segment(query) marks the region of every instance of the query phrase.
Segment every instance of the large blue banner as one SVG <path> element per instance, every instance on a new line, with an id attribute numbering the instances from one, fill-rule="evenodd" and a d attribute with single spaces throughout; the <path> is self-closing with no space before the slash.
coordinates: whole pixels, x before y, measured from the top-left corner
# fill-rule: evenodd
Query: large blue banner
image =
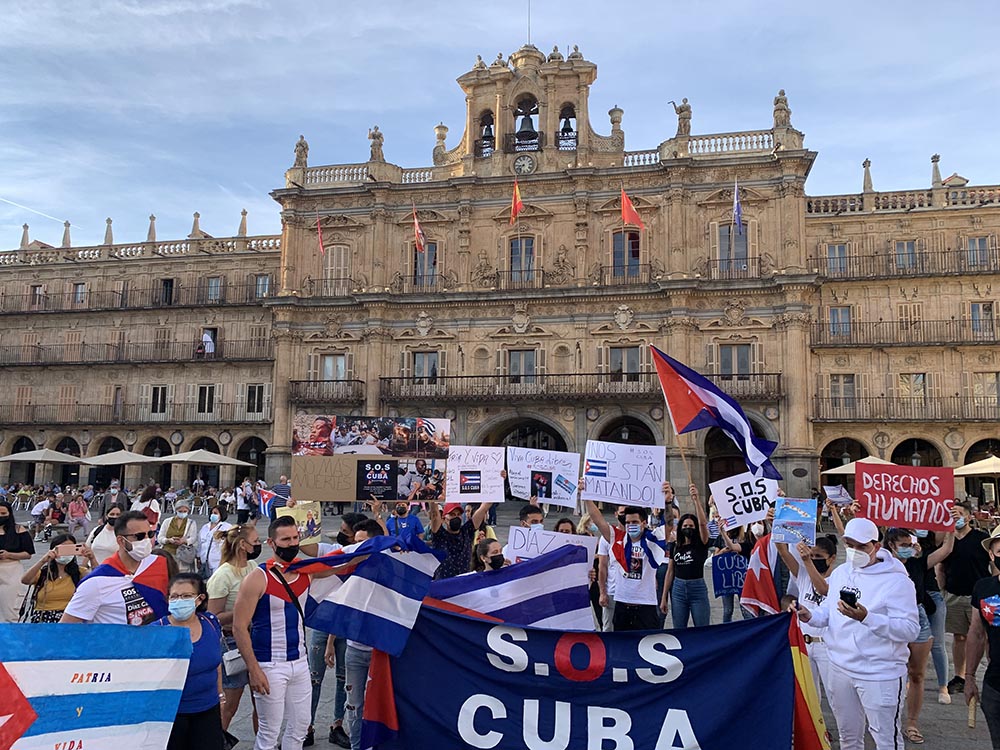
<path id="1" fill-rule="evenodd" d="M 633 633 L 596 633 L 541 630 L 488 622 L 424 607 L 402 656 L 390 660 L 396 716 L 388 705 L 366 705 L 366 723 L 383 718 L 380 728 L 399 726 L 397 739 L 378 747 L 417 750 L 469 747 L 502 750 L 655 750 L 747 747 L 752 726 L 752 747 L 790 750 L 795 688 L 786 614 L 707 628 Z M 388 702 L 387 675 L 373 668 L 367 701 Z"/>

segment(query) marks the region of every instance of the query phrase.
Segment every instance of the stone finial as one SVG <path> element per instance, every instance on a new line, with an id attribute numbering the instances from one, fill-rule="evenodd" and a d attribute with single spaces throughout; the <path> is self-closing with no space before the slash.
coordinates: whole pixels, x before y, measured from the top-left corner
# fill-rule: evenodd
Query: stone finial
<path id="1" fill-rule="evenodd" d="M 70 227 L 71 225 L 69 221 L 65 221 L 61 245 L 62 248 L 70 248 L 71 246 Z"/>
<path id="2" fill-rule="evenodd" d="M 26 249 L 30 246 L 29 230 L 29 226 L 26 222 L 22 227 L 22 235 L 19 248 L 22 249 Z"/>
<path id="3" fill-rule="evenodd" d="M 486 65 L 481 55 L 476 55 L 476 62 L 473 67 L 474 70 L 479 70 L 486 69 Z"/>
<path id="4" fill-rule="evenodd" d="M 156 241 L 156 225 L 155 227 L 156 217 L 152 213 L 149 217 L 149 226 L 147 234 L 147 242 L 152 243 Z"/>
<path id="5" fill-rule="evenodd" d="M 940 156 L 938 153 L 931 156 L 932 170 L 932 187 L 937 188 L 942 187 L 942 180 L 939 166 Z"/>
<path id="6" fill-rule="evenodd" d="M 608 112 L 613 132 L 621 129 L 621 124 L 624 111 L 616 105 Z"/>
<path id="7" fill-rule="evenodd" d="M 574 44 L 572 52 L 568 55 L 568 59 L 573 60 L 578 59 L 583 60 L 583 55 L 580 51 L 578 45 Z"/>
<path id="8" fill-rule="evenodd" d="M 112 220 L 110 217 L 106 219 L 106 228 L 103 245 L 113 245 L 114 243 L 112 225 Z"/>
<path id="9" fill-rule="evenodd" d="M 564 60 L 564 56 L 559 50 L 557 45 L 554 45 L 552 52 L 548 55 L 547 60 L 549 62 L 558 62 Z"/>
<path id="10" fill-rule="evenodd" d="M 247 234 L 247 215 L 248 213 L 246 209 L 241 210 L 241 219 L 238 230 L 237 236 L 241 237 L 245 237 Z"/>
<path id="11" fill-rule="evenodd" d="M 871 164 L 870 159 L 866 158 L 862 165 L 864 169 L 863 188 L 863 193 L 869 193 L 874 192 L 872 179 L 870 170 Z"/>
<path id="12" fill-rule="evenodd" d="M 189 238 L 200 238 L 202 234 L 202 230 L 200 228 L 200 212 L 194 212 L 193 217 L 193 223 L 191 233 L 189 234 Z"/>
<path id="13" fill-rule="evenodd" d="M 449 128 L 441 122 L 434 129 L 437 141 L 444 143 L 448 132 Z"/>

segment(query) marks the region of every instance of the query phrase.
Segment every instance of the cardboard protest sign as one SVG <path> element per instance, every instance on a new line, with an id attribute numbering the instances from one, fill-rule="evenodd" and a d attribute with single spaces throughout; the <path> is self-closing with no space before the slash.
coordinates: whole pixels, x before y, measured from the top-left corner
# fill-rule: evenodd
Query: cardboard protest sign
<path id="1" fill-rule="evenodd" d="M 463 503 L 500 502 L 504 500 L 504 481 L 501 473 L 504 469 L 505 449 L 501 447 L 463 446 L 451 445 L 448 457 L 448 470 L 446 476 L 447 501 Z"/>
<path id="2" fill-rule="evenodd" d="M 741 596 L 747 568 L 747 561 L 743 556 L 732 552 L 725 552 L 712 556 L 712 572 L 714 596 L 718 598 L 728 595 Z"/>
<path id="3" fill-rule="evenodd" d="M 954 522 L 951 512 L 954 502 L 954 477 L 952 468 L 865 464 L 857 463 L 855 477 L 855 491 L 860 507 L 860 516 L 870 519 L 879 526 L 949 532 L 954 530 Z"/>
<path id="4" fill-rule="evenodd" d="M 755 477 L 750 471 L 717 481 L 710 484 L 710 489 L 718 510 L 720 517 L 727 520 L 730 529 L 759 520 L 763 520 L 776 501 L 778 488 L 777 481 L 761 477 Z"/>
<path id="5" fill-rule="evenodd" d="M 823 486 L 823 490 L 828 500 L 833 504 L 839 506 L 850 506 L 854 501 L 845 487 L 841 485 L 835 486 Z"/>
<path id="6" fill-rule="evenodd" d="M 587 440 L 584 465 L 585 486 L 581 495 L 582 499 L 615 504 L 639 506 L 650 508 L 663 508 L 665 503 L 662 488 L 665 475 L 665 449 L 661 446 L 620 444 L 593 440 Z"/>
<path id="7" fill-rule="evenodd" d="M 398 460 L 361 460 L 356 463 L 356 497 L 359 501 L 373 498 L 383 501 L 391 501 L 396 499 L 398 478 Z"/>
<path id="8" fill-rule="evenodd" d="M 772 529 L 772 537 L 774 542 L 795 545 L 802 541 L 806 542 L 810 546 L 815 545 L 817 516 L 817 502 L 813 499 L 804 499 L 781 497 L 777 501 Z"/>
<path id="9" fill-rule="evenodd" d="M 574 453 L 514 447 L 510 446 L 506 448 L 507 471 L 511 494 L 516 497 L 528 500 L 532 497 L 536 497 L 538 503 L 547 503 L 575 509 L 576 504 L 576 493 L 580 464 L 580 453 Z"/>
<path id="10" fill-rule="evenodd" d="M 356 466 L 359 461 L 371 457 L 365 456 L 339 456 L 335 457 L 315 456 L 292 456 L 292 484 L 296 499 L 302 501 L 324 501 L 353 502 L 356 498 L 357 481 L 356 476 Z"/>
<path id="11" fill-rule="evenodd" d="M 311 501 L 296 502 L 294 507 L 281 507 L 277 509 L 277 516 L 289 516 L 295 519 L 300 539 L 300 545 L 318 544 L 321 540 L 322 522 L 321 507 L 319 502 Z"/>
<path id="12" fill-rule="evenodd" d="M 420 458 L 388 459 L 368 454 L 346 455 L 337 454 L 332 456 L 292 456 L 292 483 L 296 499 L 344 503 L 369 500 L 373 494 L 386 502 L 397 498 L 420 502 L 437 499 L 443 489 L 446 461 L 442 459 Z M 383 476 L 387 465 L 391 467 L 387 477 Z M 373 469 L 376 465 L 384 468 L 380 471 Z M 383 486 L 387 483 L 396 482 L 390 487 Z M 369 480 L 368 473 L 374 473 Z"/>
<path id="13" fill-rule="evenodd" d="M 564 546 L 571 545 L 581 546 L 587 549 L 588 555 L 588 564 L 592 566 L 595 557 L 599 539 L 595 537 L 561 533 L 543 530 L 533 530 L 520 526 L 510 526 L 506 551 L 507 558 L 513 562 L 531 559 Z"/>

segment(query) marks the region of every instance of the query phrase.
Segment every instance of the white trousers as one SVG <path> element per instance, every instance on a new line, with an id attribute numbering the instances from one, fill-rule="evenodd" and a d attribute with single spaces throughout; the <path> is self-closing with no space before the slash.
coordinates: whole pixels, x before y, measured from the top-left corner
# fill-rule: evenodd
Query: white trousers
<path id="1" fill-rule="evenodd" d="M 264 662 L 260 664 L 268 680 L 270 690 L 268 695 L 254 694 L 259 722 L 254 750 L 273 750 L 277 748 L 282 721 L 285 720 L 285 730 L 281 744 L 281 750 L 301 750 L 310 724 L 312 687 L 308 659 L 304 657 L 294 662 Z"/>
<path id="2" fill-rule="evenodd" d="M 824 642 L 815 642 L 807 644 L 807 651 L 813 675 L 816 690 L 818 698 L 822 699 L 821 685 L 826 692 L 827 698 L 829 702 L 828 672 L 829 666 L 827 647 Z"/>
<path id="3" fill-rule="evenodd" d="M 856 680 L 831 663 L 827 672 L 828 699 L 837 725 L 841 750 L 863 750 L 866 719 L 877 750 L 904 750 L 904 738 L 902 732 L 902 717 L 905 694 L 905 677 L 886 680 Z"/>

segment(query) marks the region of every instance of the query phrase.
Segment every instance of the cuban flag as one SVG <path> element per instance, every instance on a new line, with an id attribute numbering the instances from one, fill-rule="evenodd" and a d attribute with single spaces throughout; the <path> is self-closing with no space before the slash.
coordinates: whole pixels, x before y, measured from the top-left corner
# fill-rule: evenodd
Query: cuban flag
<path id="1" fill-rule="evenodd" d="M 389 536 L 378 536 L 363 542 L 354 550 L 296 562 L 289 567 L 290 572 L 313 573 L 357 562 L 356 566 L 338 574 L 312 581 L 305 610 L 305 626 L 359 642 L 392 655 L 401 654 L 429 589 L 433 574 L 445 556 L 443 552 L 429 549 L 418 537 L 407 540 Z"/>
<path id="2" fill-rule="evenodd" d="M 1 624 L 0 629 L 0 749 L 39 750 L 82 748 L 98 750 L 125 747 L 138 750 L 162 750 L 167 744 L 185 683 L 192 645 L 186 628 L 75 624 Z M 94 644 L 111 645 L 97 651 Z"/>
<path id="3" fill-rule="evenodd" d="M 750 471 L 756 475 L 777 480 L 783 478 L 769 459 L 778 444 L 756 436 L 748 419 L 738 403 L 703 376 L 653 346 L 649 346 L 676 434 L 680 434 L 709 427 L 719 427 L 739 448 Z"/>
<path id="4" fill-rule="evenodd" d="M 593 631 L 594 625 L 589 596 L 589 570 L 587 550 L 580 545 L 567 545 L 549 553 L 499 569 L 435 581 L 430 586 L 429 596 L 436 601 L 427 603 L 450 610 L 474 615 L 483 615 L 511 624 L 563 630 L 580 630 Z"/>
<path id="5" fill-rule="evenodd" d="M 773 573 L 777 569 L 778 553 L 770 533 L 758 539 L 751 553 L 740 599 L 742 607 L 755 612 L 758 617 L 764 614 L 778 614 L 780 606 Z"/>
<path id="6" fill-rule="evenodd" d="M 590 459 L 588 458 L 585 462 L 585 476 L 589 476 L 601 478 L 607 478 L 607 460 Z"/>
<path id="7" fill-rule="evenodd" d="M 277 494 L 267 489 L 258 489 L 259 510 L 260 514 L 266 517 L 270 516 L 271 509 Z"/>
<path id="8" fill-rule="evenodd" d="M 737 230 L 738 234 L 742 236 L 742 210 L 739 195 L 738 180 L 734 182 L 733 220 L 733 223 Z"/>

